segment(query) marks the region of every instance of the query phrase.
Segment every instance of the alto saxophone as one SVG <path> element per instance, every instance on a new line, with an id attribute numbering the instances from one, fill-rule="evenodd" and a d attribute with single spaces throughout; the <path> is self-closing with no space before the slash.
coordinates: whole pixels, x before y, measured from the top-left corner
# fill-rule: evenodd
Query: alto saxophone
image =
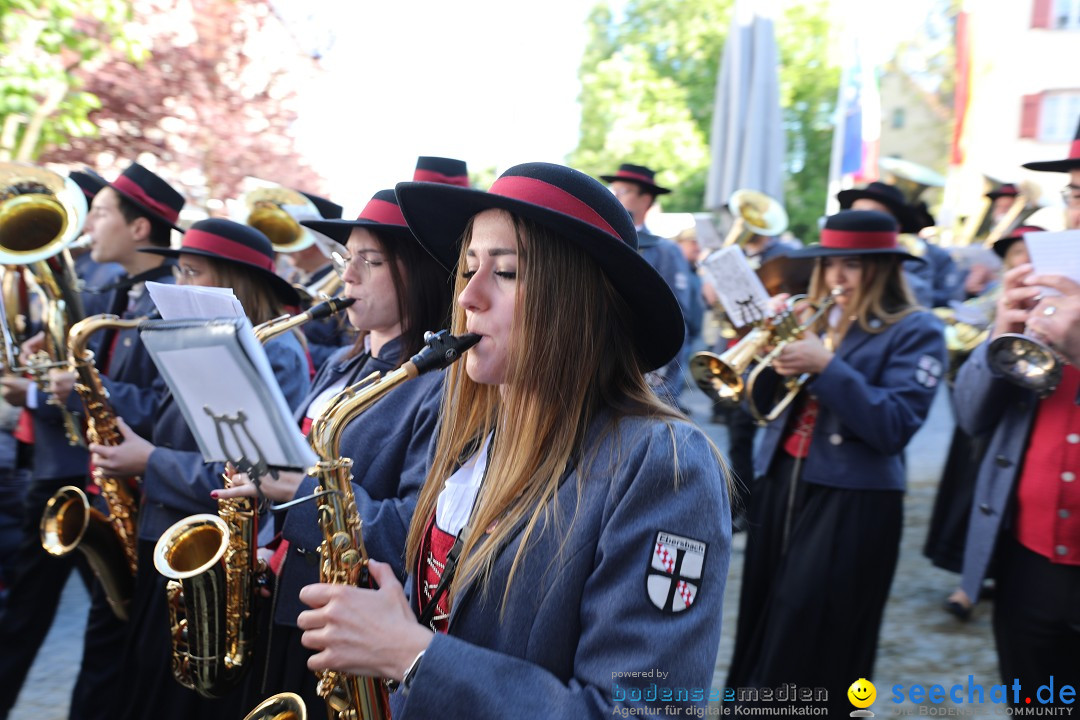
<path id="1" fill-rule="evenodd" d="M 208 698 L 221 697 L 237 685 L 251 664 L 251 654 L 254 648 L 254 607 L 256 586 L 266 570 L 266 564 L 257 558 L 258 516 L 255 503 L 249 497 L 218 500 L 218 512 L 193 515 L 179 521 L 165 531 L 155 546 L 154 563 L 157 570 L 169 580 L 166 586 L 173 651 L 172 669 L 175 679 L 182 685 Z M 353 303 L 353 299 L 335 299 L 323 303 L 300 315 L 275 318 L 254 328 L 257 339 L 263 343 L 306 322 L 344 310 Z M 225 474 L 225 488 L 231 485 L 230 476 Z"/>
<path id="2" fill-rule="evenodd" d="M 425 335 L 427 346 L 399 368 L 380 378 L 376 372 L 337 394 L 327 408 L 314 422 L 308 436 L 310 446 L 321 460 L 308 472 L 321 483 L 314 497 L 318 505 L 318 520 L 324 536 L 320 548 L 320 582 L 370 587 L 371 581 L 368 571 L 368 557 L 362 535 L 362 526 L 351 484 L 351 459 L 341 456 L 340 443 L 342 433 L 349 423 L 387 393 L 402 383 L 428 371 L 447 367 L 479 341 L 480 336 L 468 334 L 457 337 L 444 331 Z M 357 676 L 334 670 L 317 671 L 318 681 L 317 692 L 325 699 L 330 720 L 384 720 L 390 718 L 387 685 L 381 678 Z M 263 717 L 253 712 L 248 718 Z"/>
<path id="3" fill-rule="evenodd" d="M 137 563 L 137 502 L 125 479 L 108 476 L 101 468 L 94 467 L 91 476 L 106 504 L 109 514 L 108 520 L 96 509 L 91 507 L 83 489 L 73 486 L 62 487 L 48 502 L 40 524 L 43 548 L 52 555 L 62 556 L 77 548 L 83 552 L 102 585 L 113 612 L 121 619 L 127 619 L 127 608 L 132 594 Z M 87 437 L 90 442 L 114 447 L 122 442 L 116 416 L 108 401 L 108 393 L 95 366 L 94 353 L 86 348 L 90 336 L 102 329 L 128 329 L 138 327 L 142 319 L 121 320 L 116 315 L 96 315 L 74 323 L 68 334 L 69 366 L 77 377 L 74 389 L 83 401 L 88 419 Z"/>

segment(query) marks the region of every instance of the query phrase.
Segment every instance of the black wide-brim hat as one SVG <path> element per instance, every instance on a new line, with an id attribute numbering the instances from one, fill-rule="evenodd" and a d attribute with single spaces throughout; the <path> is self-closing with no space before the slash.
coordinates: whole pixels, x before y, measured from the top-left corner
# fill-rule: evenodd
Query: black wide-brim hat
<path id="1" fill-rule="evenodd" d="M 275 295 L 283 304 L 295 306 L 300 304 L 299 294 L 291 284 L 275 273 L 275 252 L 268 237 L 253 227 L 223 218 L 210 218 L 194 223 L 184 234 L 181 246 L 177 248 L 140 248 L 140 252 L 176 258 L 186 254 L 199 256 L 243 266 L 252 270 L 261 278 L 266 281 Z"/>
<path id="2" fill-rule="evenodd" d="M 1070 145 L 1068 155 L 1065 159 L 1052 161 L 1041 161 L 1025 163 L 1021 167 L 1036 171 L 1061 172 L 1070 172 L 1074 170 L 1080 170 L 1080 122 L 1079 120 L 1076 132 L 1073 140 Z"/>
<path id="3" fill-rule="evenodd" d="M 396 192 L 403 214 L 418 241 L 450 272 L 456 270 L 466 227 L 472 217 L 488 209 L 500 209 L 540 224 L 578 246 L 594 260 L 629 307 L 634 319 L 630 339 L 647 370 L 659 368 L 676 356 L 684 341 L 684 319 L 677 301 L 665 280 L 637 251 L 637 233 L 630 215 L 608 189 L 588 175 L 567 167 L 546 163 L 525 163 L 506 170 L 487 191 L 428 183 L 398 183 Z"/>
<path id="4" fill-rule="evenodd" d="M 888 207 L 899 227 L 899 232 L 910 233 L 918 232 L 922 227 L 915 227 L 918 223 L 913 209 L 907 203 L 901 191 L 895 186 L 875 180 L 863 188 L 843 190 L 836 195 L 842 210 L 849 210 L 857 199 L 868 199 L 876 201 Z"/>
<path id="5" fill-rule="evenodd" d="M 669 194 L 671 190 L 655 184 L 655 172 L 648 167 L 625 163 L 623 163 L 615 174 L 602 175 L 601 179 L 609 183 L 619 181 L 632 183 L 641 187 L 647 192 L 654 195 Z"/>
<path id="6" fill-rule="evenodd" d="M 420 182 L 433 182 L 465 187 L 470 186 L 466 162 L 461 160 L 434 156 L 419 156 L 414 170 L 413 181 Z"/>
<path id="7" fill-rule="evenodd" d="M 384 235 L 399 239 L 415 240 L 398 204 L 394 189 L 385 189 L 375 193 L 355 220 L 334 219 L 328 220 L 302 220 L 301 225 L 324 234 L 342 245 L 346 244 L 353 229 L 359 227 Z"/>
<path id="8" fill-rule="evenodd" d="M 168 183 L 153 172 L 136 163 L 132 163 L 117 179 L 107 185 L 124 197 L 138 206 L 152 217 L 180 232 L 185 232 L 178 224 L 180 212 L 185 202 L 183 196 Z"/>
<path id="9" fill-rule="evenodd" d="M 818 243 L 789 253 L 789 258 L 813 258 L 839 256 L 894 255 L 902 258 L 926 262 L 923 258 L 912 255 L 898 245 L 898 235 L 895 218 L 883 212 L 860 210 L 844 210 L 827 218 Z"/>
<path id="10" fill-rule="evenodd" d="M 92 200 L 101 189 L 107 185 L 107 181 L 99 174 L 89 168 L 85 168 L 81 171 L 70 171 L 69 176 L 82 190 L 88 201 Z"/>
<path id="11" fill-rule="evenodd" d="M 1001 238 L 992 244 L 992 251 L 1000 257 L 1004 258 L 1008 250 L 1014 243 L 1024 239 L 1025 233 L 1038 232 L 1045 232 L 1045 228 L 1039 226 L 1029 225 L 1024 225 L 1016 228 L 1006 237 Z"/>

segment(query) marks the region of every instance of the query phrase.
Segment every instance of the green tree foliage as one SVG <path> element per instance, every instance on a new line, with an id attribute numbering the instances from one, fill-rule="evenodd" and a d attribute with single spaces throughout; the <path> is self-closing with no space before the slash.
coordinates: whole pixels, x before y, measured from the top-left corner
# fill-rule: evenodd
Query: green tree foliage
<path id="1" fill-rule="evenodd" d="M 87 115 L 100 105 L 94 94 L 83 91 L 75 70 L 89 68 L 107 51 L 119 52 L 134 60 L 142 56 L 142 50 L 126 31 L 131 12 L 130 0 L 0 0 L 0 159 L 32 161 L 43 147 L 68 137 L 92 135 L 95 130 Z"/>
<path id="2" fill-rule="evenodd" d="M 708 145 L 719 64 L 731 19 L 733 0 L 628 0 L 618 17 L 605 1 L 597 5 L 589 16 L 589 39 L 580 69 L 582 118 L 579 143 L 568 162 L 594 175 L 610 172 L 622 161 L 638 162 L 658 169 L 658 181 L 675 191 L 663 201 L 667 211 L 701 211 L 709 159 Z M 788 173 L 786 203 L 793 231 L 804 240 L 816 239 L 818 217 L 824 209 L 833 119 L 840 70 L 829 62 L 830 39 L 825 0 L 788 0 L 776 24 L 780 61 L 781 102 L 787 137 Z"/>

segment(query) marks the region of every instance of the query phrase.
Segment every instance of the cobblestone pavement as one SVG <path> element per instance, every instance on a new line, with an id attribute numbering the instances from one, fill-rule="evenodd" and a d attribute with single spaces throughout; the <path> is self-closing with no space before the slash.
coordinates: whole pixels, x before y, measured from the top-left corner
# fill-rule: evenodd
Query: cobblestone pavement
<path id="1" fill-rule="evenodd" d="M 958 581 L 956 576 L 933 567 L 921 554 L 938 480 L 954 425 L 944 393 L 938 397 L 927 423 L 908 446 L 909 490 L 905 505 L 905 528 L 900 559 L 884 621 L 874 678 L 880 698 L 887 698 L 892 684 L 966 684 L 969 674 L 986 687 L 999 682 L 989 618 L 989 603 L 979 605 L 969 623 L 960 623 L 941 609 L 941 602 Z M 80 660 L 82 633 L 89 599 L 75 575 L 65 591 L 56 622 L 33 668 L 10 720 L 61 720 L 66 717 L 70 693 Z M 745 535 L 736 535 L 725 601 L 722 639 L 713 682 L 714 687 L 723 687 L 733 644 Z M 684 392 L 682 401 L 723 451 L 728 446 L 724 427 L 708 423 L 710 412 L 707 399 L 696 390 Z M 918 706 L 883 705 L 880 699 L 874 708 L 878 717 L 891 716 L 902 708 L 918 713 Z M 945 702 L 940 708 L 954 707 Z"/>

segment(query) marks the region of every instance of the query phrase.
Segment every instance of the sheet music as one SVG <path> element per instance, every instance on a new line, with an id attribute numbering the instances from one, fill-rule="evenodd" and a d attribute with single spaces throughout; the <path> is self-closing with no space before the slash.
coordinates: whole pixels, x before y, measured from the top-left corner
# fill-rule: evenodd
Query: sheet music
<path id="1" fill-rule="evenodd" d="M 1075 282 L 1080 283 L 1080 230 L 1068 230 L 1056 232 L 1031 232 L 1024 235 L 1025 244 L 1036 275 L 1061 275 L 1069 278 Z M 1056 291 L 1047 287 L 1042 294 L 1049 295 L 1060 294 Z"/>
<path id="2" fill-rule="evenodd" d="M 167 320 L 197 318 L 204 319 L 244 317 L 245 311 L 231 288 L 185 286 L 147 281 L 146 287 L 162 318 Z"/>
<path id="3" fill-rule="evenodd" d="M 255 337 L 249 320 L 245 317 L 236 319 L 163 321 L 152 321 L 142 324 L 141 338 L 171 391 L 195 438 L 206 462 L 221 462 L 234 459 L 239 452 L 249 458 L 260 457 L 271 467 L 306 469 L 318 461 L 295 422 L 263 348 Z M 238 418 L 241 412 L 244 418 L 240 432 L 221 418 Z"/>
<path id="4" fill-rule="evenodd" d="M 769 296 L 759 277 L 750 266 L 741 248 L 735 245 L 713 252 L 702 261 L 701 268 L 705 271 L 707 278 L 714 288 L 724 309 L 733 325 L 738 328 L 758 321 L 774 314 L 769 307 Z"/>

